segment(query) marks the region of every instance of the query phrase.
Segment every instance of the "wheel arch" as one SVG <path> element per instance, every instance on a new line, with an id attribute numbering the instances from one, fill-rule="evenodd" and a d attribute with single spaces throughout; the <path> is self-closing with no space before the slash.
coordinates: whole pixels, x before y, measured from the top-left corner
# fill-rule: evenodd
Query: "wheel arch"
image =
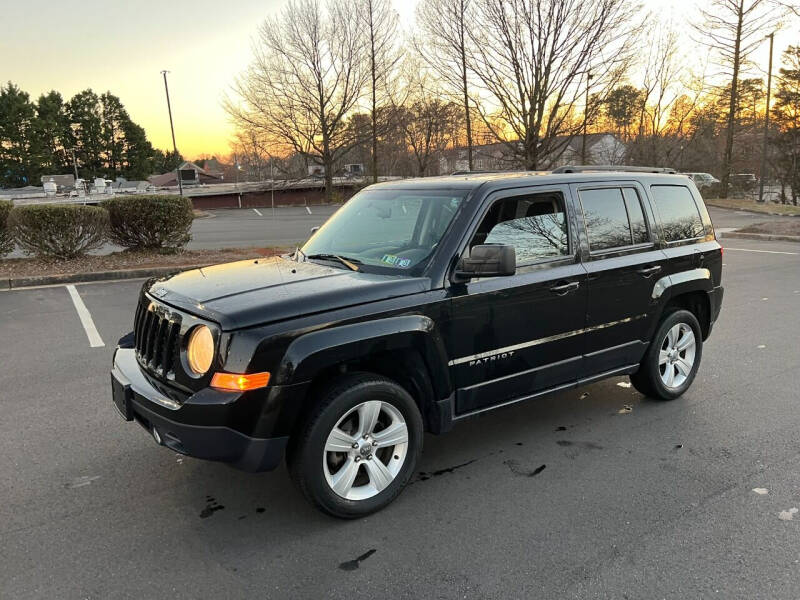
<path id="1" fill-rule="evenodd" d="M 653 293 L 653 298 L 661 303 L 660 317 L 654 325 L 653 332 L 664 316 L 676 308 L 685 309 L 693 313 L 700 324 L 704 341 L 710 333 L 712 309 L 710 295 L 713 289 L 713 282 L 710 270 L 703 268 L 698 268 L 663 277 L 656 282 Z"/>
<path id="2" fill-rule="evenodd" d="M 422 415 L 426 430 L 438 432 L 441 428 L 437 405 L 440 400 L 449 396 L 452 391 L 444 345 L 432 319 L 422 315 L 407 315 L 341 326 L 309 333 L 298 338 L 291 343 L 277 372 L 276 383 L 286 385 L 298 382 L 310 382 L 308 390 L 294 410 L 292 430 L 302 422 L 302 415 L 308 413 L 327 387 L 345 373 L 366 372 L 384 376 L 394 381 L 408 392 L 416 402 Z"/>

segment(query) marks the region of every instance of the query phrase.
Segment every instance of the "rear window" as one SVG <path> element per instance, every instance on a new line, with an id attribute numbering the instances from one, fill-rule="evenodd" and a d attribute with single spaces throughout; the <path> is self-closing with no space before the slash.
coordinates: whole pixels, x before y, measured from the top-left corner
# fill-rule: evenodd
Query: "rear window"
<path id="1" fill-rule="evenodd" d="M 704 226 L 698 208 L 688 187 L 672 185 L 653 185 L 651 191 L 660 217 L 662 232 L 665 240 L 671 242 L 698 238 L 704 235 Z"/>

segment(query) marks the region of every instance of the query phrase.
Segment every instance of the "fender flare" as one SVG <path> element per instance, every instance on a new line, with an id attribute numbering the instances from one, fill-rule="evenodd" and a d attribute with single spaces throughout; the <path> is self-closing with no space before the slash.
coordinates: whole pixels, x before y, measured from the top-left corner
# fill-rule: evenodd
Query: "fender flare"
<path id="1" fill-rule="evenodd" d="M 655 282 L 652 294 L 652 299 L 657 302 L 664 304 L 671 298 L 686 292 L 695 291 L 711 292 L 713 288 L 713 283 L 710 270 L 706 268 L 698 268 L 676 273 L 662 277 Z"/>
<path id="2" fill-rule="evenodd" d="M 436 398 L 442 398 L 450 394 L 451 390 L 447 356 L 443 340 L 433 320 L 425 315 L 404 315 L 337 326 L 304 334 L 291 342 L 286 351 L 277 370 L 275 384 L 288 385 L 312 380 L 322 370 L 344 362 L 383 352 L 410 349 L 417 350 L 427 368 L 430 381 Z"/>
<path id="3" fill-rule="evenodd" d="M 671 299 L 690 292 L 703 292 L 708 304 L 709 314 L 711 316 L 711 301 L 709 296 L 713 292 L 714 286 L 710 270 L 705 268 L 696 268 L 665 276 L 656 281 L 652 294 L 652 300 L 657 307 L 658 319 L 654 319 L 647 337 L 652 337 L 659 322 L 664 309 Z"/>

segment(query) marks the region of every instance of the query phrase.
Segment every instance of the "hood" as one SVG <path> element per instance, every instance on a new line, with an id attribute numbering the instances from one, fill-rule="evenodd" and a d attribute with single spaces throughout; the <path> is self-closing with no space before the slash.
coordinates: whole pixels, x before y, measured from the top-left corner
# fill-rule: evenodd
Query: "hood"
<path id="1" fill-rule="evenodd" d="M 186 271 L 173 276 L 157 280 L 148 287 L 149 294 L 166 303 L 217 322 L 226 330 L 255 326 L 320 312 L 422 292 L 429 289 L 429 279 L 363 273 L 307 262 L 300 263 L 280 257 L 272 257 L 239 261 Z"/>

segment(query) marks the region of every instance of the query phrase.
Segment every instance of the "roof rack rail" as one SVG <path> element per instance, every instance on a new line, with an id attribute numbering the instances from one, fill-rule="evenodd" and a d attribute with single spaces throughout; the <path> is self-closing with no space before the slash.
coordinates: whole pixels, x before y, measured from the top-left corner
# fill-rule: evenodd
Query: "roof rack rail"
<path id="1" fill-rule="evenodd" d="M 517 172 L 519 171 L 497 170 L 456 170 L 449 175 L 454 176 L 464 175 L 481 174 L 486 174 L 509 173 Z"/>
<path id="2" fill-rule="evenodd" d="M 633 166 L 617 165 L 570 165 L 555 168 L 551 172 L 555 174 L 564 173 L 601 172 L 632 172 L 649 173 L 672 174 L 678 174 L 674 168 L 659 167 Z"/>

